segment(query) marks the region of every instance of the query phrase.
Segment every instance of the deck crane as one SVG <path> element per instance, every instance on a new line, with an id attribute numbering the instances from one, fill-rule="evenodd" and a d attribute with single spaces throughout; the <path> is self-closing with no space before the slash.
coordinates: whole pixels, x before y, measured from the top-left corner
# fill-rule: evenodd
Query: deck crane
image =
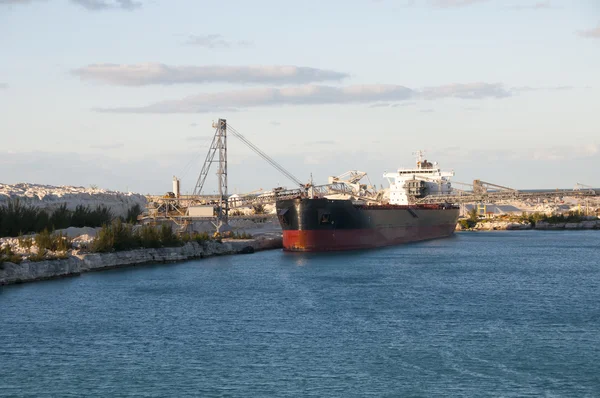
<path id="1" fill-rule="evenodd" d="M 215 133 L 210 147 L 193 191 L 193 196 L 200 196 L 212 163 L 218 163 L 217 173 L 219 186 L 216 212 L 217 218 L 217 224 L 216 226 L 218 231 L 227 224 L 229 207 L 228 198 L 227 175 L 227 133 L 229 132 L 261 157 L 277 170 L 300 187 L 304 189 L 308 189 L 310 184 L 305 184 L 288 171 L 282 166 L 251 142 L 233 127 L 227 124 L 226 119 L 219 119 L 217 123 L 213 123 L 213 128 L 215 128 Z M 214 159 L 218 151 L 218 159 Z"/>
<path id="2" fill-rule="evenodd" d="M 360 182 L 364 177 L 368 177 L 366 172 L 355 170 L 351 170 L 337 176 L 330 176 L 327 184 L 331 185 L 339 183 L 344 184 L 349 187 L 354 195 L 362 196 L 371 200 L 376 200 L 378 193 L 375 187 L 371 183 L 369 178 L 370 185 L 360 184 Z M 335 192 L 335 188 L 330 188 L 330 191 Z"/>

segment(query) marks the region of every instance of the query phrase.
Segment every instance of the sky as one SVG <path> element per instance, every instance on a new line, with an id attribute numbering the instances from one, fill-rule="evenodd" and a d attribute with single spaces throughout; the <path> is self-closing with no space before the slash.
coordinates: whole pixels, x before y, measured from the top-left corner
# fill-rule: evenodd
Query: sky
<path id="1" fill-rule="evenodd" d="M 478 179 L 519 189 L 572 188 L 576 182 L 600 188 L 600 0 L 305 0 L 301 2 L 274 0 L 0 0 L 0 183 L 28 183 L 86 186 L 153 194 L 170 191 L 173 175 L 181 179 L 182 193 L 192 193 L 214 132 L 212 122 L 221 118 L 301 180 L 324 184 L 329 176 L 352 170 L 366 171 L 372 183 L 385 185 L 382 173 L 414 165 L 414 151 L 423 150 L 426 158 L 455 173 L 456 183 Z M 228 138 L 229 191 L 240 193 L 294 184 L 233 137 Z M 214 165 L 203 191 L 209 195 L 217 190 Z"/>

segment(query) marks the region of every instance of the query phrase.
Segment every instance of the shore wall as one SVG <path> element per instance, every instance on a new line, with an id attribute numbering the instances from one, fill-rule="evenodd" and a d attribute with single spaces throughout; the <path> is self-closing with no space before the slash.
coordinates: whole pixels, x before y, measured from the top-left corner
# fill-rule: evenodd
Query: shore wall
<path id="1" fill-rule="evenodd" d="M 600 220 L 589 220 L 576 223 L 551 223 L 540 221 L 533 225 L 527 222 L 492 221 L 478 222 L 473 228 L 467 229 L 463 229 L 460 224 L 457 224 L 457 231 L 465 230 L 472 231 L 512 230 L 529 230 L 533 229 L 538 230 L 583 230 L 600 229 Z"/>
<path id="2" fill-rule="evenodd" d="M 109 253 L 97 253 L 75 254 L 66 259 L 35 262 L 25 261 L 19 264 L 9 263 L 0 264 L 0 285 L 4 285 L 80 275 L 81 273 L 150 263 L 174 262 L 220 255 L 250 253 L 263 250 L 277 249 L 282 247 L 282 237 L 277 237 L 244 240 L 226 241 L 222 243 L 209 241 L 202 244 L 191 242 L 179 247 L 175 247 L 152 249 L 141 249 Z"/>

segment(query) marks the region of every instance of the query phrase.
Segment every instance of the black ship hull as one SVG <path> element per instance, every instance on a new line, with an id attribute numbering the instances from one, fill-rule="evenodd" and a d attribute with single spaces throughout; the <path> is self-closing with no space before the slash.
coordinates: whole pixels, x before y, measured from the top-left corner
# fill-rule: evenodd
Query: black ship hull
<path id="1" fill-rule="evenodd" d="M 279 221 L 283 230 L 283 250 L 308 252 L 315 251 L 331 251 L 373 248 L 451 236 L 454 232 L 459 214 L 458 208 L 451 206 L 428 205 L 412 206 L 386 205 L 355 205 L 349 200 L 332 200 L 324 198 L 279 200 L 276 205 Z"/>

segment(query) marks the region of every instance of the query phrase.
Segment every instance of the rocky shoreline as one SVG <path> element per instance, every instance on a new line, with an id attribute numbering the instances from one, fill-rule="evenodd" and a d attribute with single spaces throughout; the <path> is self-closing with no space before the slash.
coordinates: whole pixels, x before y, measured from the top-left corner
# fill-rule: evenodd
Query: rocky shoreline
<path id="1" fill-rule="evenodd" d="M 83 273 L 153 263 L 162 263 L 182 261 L 221 255 L 254 253 L 256 251 L 278 249 L 282 247 L 282 237 L 261 237 L 247 240 L 225 240 L 221 243 L 214 241 L 208 241 L 201 244 L 194 242 L 190 242 L 180 247 L 169 247 L 154 249 L 140 249 L 108 253 L 84 253 L 80 254 L 74 251 L 66 259 L 48 260 L 36 262 L 27 261 L 17 264 L 7 262 L 0 264 L 0 285 L 5 285 L 37 281 L 72 276 L 77 276 Z"/>
<path id="2" fill-rule="evenodd" d="M 488 221 L 478 222 L 473 228 L 462 228 L 461 224 L 457 224 L 456 231 L 482 231 L 505 230 L 576 230 L 596 230 L 600 229 L 600 220 L 588 220 L 575 223 L 551 223 L 540 221 L 534 224 L 527 222 L 495 221 L 492 220 Z"/>

